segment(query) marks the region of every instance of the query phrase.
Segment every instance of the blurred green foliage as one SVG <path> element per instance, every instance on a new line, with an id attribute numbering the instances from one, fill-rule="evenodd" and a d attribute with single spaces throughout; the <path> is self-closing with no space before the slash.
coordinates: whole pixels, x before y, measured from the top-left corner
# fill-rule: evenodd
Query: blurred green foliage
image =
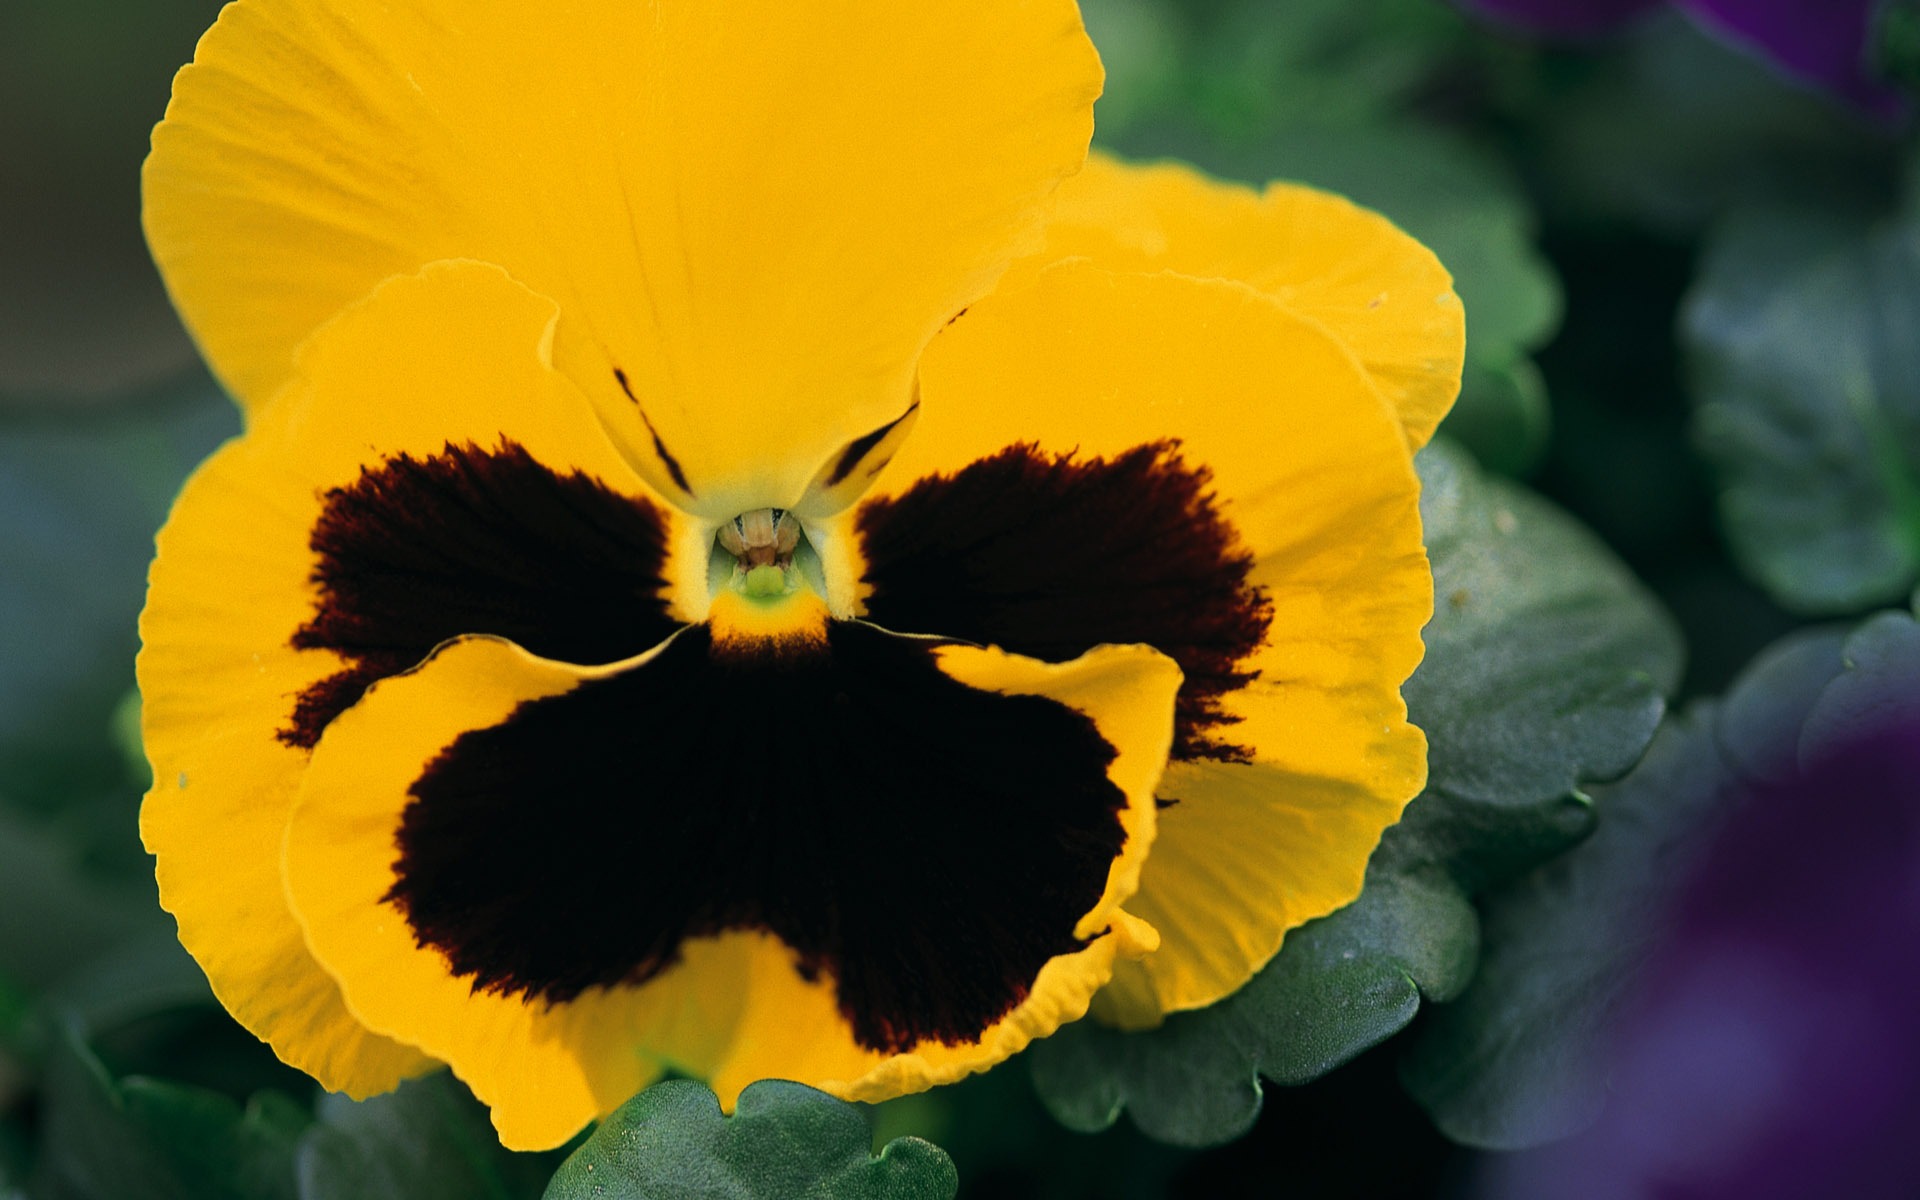
<path id="1" fill-rule="evenodd" d="M 1046 1107 L 1019 1066 L 870 1111 L 784 1090 L 726 1123 L 695 1084 L 645 1094 L 577 1151 L 550 1194 L 574 1195 L 588 1170 L 639 1195 L 752 1195 L 803 1146 L 813 1177 L 784 1177 L 782 1196 L 892 1163 L 919 1181 L 896 1193 L 1004 1197 L 1221 1196 L 1229 1178 L 1291 1181 L 1298 1196 L 1458 1195 L 1472 1157 L 1448 1146 L 1398 1089 L 1401 1075 L 1449 1135 L 1476 1145 L 1518 1145 L 1574 1124 L 1593 1102 L 1585 1040 L 1633 963 L 1624 939 L 1659 890 L 1646 856 L 1714 814 L 1716 771 L 1765 771 L 1846 661 L 1849 681 L 1818 719 L 1839 722 L 1875 674 L 1913 671 L 1911 620 L 1879 617 L 1848 642 L 1797 614 L 1853 618 L 1903 597 L 1920 572 L 1920 326 L 1910 136 L 1795 87 L 1677 18 L 1657 17 L 1595 44 L 1547 47 L 1479 26 L 1442 0 L 1084 0 L 1109 76 L 1097 138 L 1126 156 L 1180 156 L 1229 179 L 1300 179 L 1374 205 L 1433 246 L 1455 273 L 1470 323 L 1464 394 L 1422 467 L 1441 607 L 1408 701 L 1434 742 L 1432 785 L 1385 842 L 1360 903 L 1301 931 L 1247 993 L 1143 1036 L 1075 1027 L 1031 1055 Z M 134 826 L 142 767 L 126 753 L 134 626 L 152 534 L 190 466 L 238 426 L 170 315 L 138 239 L 138 163 L 170 78 L 218 0 L 13 0 L 0 15 L 0 661 L 0 1198 L 540 1196 L 561 1156 L 511 1156 L 493 1142 L 481 1108 L 447 1076 L 359 1106 L 315 1091 L 225 1017 L 159 911 Z M 1890 5 L 1885 53 L 1897 76 L 1915 79 L 1914 6 Z M 1663 694 L 1718 694 L 1727 698 L 1671 721 L 1648 760 L 1618 784 L 1660 721 Z M 633 1155 L 649 1128 L 679 1157 Z M 735 1191 L 695 1189 L 729 1171 Z"/>
<path id="2" fill-rule="evenodd" d="M 1714 229 L 1699 278 L 1688 300 L 1684 333 L 1692 359 L 1698 442 L 1722 481 L 1721 510 L 1731 549 L 1748 571 L 1786 607 L 1813 614 L 1844 613 L 1901 599 L 1920 578 L 1920 218 L 1805 204 L 1738 207 Z"/>

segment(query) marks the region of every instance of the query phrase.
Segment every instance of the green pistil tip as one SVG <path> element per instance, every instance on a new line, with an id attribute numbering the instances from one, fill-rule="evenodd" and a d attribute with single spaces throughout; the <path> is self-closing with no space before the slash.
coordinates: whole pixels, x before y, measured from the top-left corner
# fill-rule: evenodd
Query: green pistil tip
<path id="1" fill-rule="evenodd" d="M 752 568 L 745 573 L 744 590 L 748 596 L 761 599 L 783 596 L 787 590 L 786 572 L 778 566 L 765 565 Z"/>

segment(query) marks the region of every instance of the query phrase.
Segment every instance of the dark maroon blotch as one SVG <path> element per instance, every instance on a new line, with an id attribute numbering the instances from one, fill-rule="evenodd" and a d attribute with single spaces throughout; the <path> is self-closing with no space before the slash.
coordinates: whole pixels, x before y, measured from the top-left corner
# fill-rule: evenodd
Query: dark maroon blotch
<path id="1" fill-rule="evenodd" d="M 467 443 L 424 458 L 403 454 L 364 470 L 355 483 L 329 491 L 310 538 L 318 596 L 314 614 L 291 638 L 296 649 L 328 649 L 346 658 L 348 666 L 301 691 L 280 740 L 295 747 L 312 748 L 328 724 L 378 680 L 414 667 L 444 640 L 473 633 L 504 637 L 539 655 L 576 663 L 602 665 L 651 649 L 677 629 L 661 598 L 666 547 L 664 518 L 649 501 L 620 494 L 582 473 L 560 474 L 538 463 L 520 444 L 504 439 L 492 451 Z"/>
<path id="2" fill-rule="evenodd" d="M 857 515 L 867 557 L 868 617 L 889 629 L 959 638 L 1050 661 L 1067 661 L 1100 644 L 1148 643 L 1176 660 L 1186 676 L 1176 703 L 1175 758 L 1246 761 L 1250 751 L 1217 736 L 1234 719 L 1221 711 L 1221 698 L 1257 677 L 1240 665 L 1262 645 L 1273 614 L 1268 600 L 1249 580 L 1254 561 L 1218 510 L 1206 468 L 1186 465 L 1175 441 L 1144 444 L 1108 459 L 1044 454 L 1031 445 L 1015 445 L 950 475 L 929 476 L 897 496 L 869 502 Z"/>
<path id="3" fill-rule="evenodd" d="M 439 948 L 476 989 L 563 1003 L 592 987 L 645 982 L 678 960 L 685 940 L 732 930 L 767 930 L 791 947 L 808 978 L 829 978 L 859 1044 L 880 1051 L 973 1040 L 1023 1000 L 1044 963 L 1081 947 L 1073 926 L 1103 895 L 1111 862 L 1124 844 L 1124 795 L 1105 775 L 1115 753 L 1088 717 L 1042 697 L 1001 695 L 965 687 L 937 669 L 933 645 L 858 623 L 835 623 L 817 654 L 717 655 L 705 626 L 689 627 L 642 668 L 520 706 L 503 725 L 465 734 L 425 768 L 402 819 L 391 899 L 403 909 L 420 943 Z"/>

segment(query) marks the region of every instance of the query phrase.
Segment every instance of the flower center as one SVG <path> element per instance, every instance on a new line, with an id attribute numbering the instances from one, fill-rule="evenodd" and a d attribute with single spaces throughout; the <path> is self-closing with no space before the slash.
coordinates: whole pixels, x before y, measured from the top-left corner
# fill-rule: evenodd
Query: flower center
<path id="1" fill-rule="evenodd" d="M 727 585 L 754 598 L 772 598 L 786 595 L 797 583 L 789 578 L 795 553 L 804 540 L 799 522 L 788 511 L 778 508 L 764 508 L 741 514 L 720 527 L 716 539 L 717 545 L 734 559 Z"/>
<path id="2" fill-rule="evenodd" d="M 714 603 L 708 615 L 727 642 L 737 637 L 788 639 L 796 635 L 817 640 L 826 618 L 826 581 L 820 554 L 811 543 L 800 520 L 786 509 L 764 508 L 746 512 L 719 526 L 709 560 L 709 593 Z"/>

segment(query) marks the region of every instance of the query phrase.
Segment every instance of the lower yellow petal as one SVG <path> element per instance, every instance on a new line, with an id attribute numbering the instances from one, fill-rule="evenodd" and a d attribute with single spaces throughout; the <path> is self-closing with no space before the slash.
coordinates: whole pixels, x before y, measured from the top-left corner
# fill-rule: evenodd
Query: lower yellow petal
<path id="1" fill-rule="evenodd" d="M 1153 834 L 1154 790 L 1169 745 L 1179 673 L 1167 659 L 1145 647 L 1108 647 L 1068 664 L 1045 664 L 966 646 L 934 650 L 940 672 L 973 690 L 1050 699 L 1085 716 L 1113 752 L 1106 776 L 1124 797 L 1124 842 L 1106 870 L 1105 890 L 1070 932 L 1086 944 L 1045 962 L 1022 1002 L 978 1037 L 959 1045 L 927 1039 L 897 1055 L 863 1048 L 829 977 L 802 970 L 794 951 L 759 930 L 730 927 L 685 940 L 666 966 L 632 983 L 623 959 L 620 981 L 593 983 L 561 999 L 482 980 L 416 926 L 420 910 L 407 908 L 398 854 L 412 854 L 410 818 L 423 781 L 465 736 L 526 719 L 540 704 L 622 681 L 644 681 L 647 669 L 678 653 L 672 641 L 631 662 L 590 669 L 545 661 L 494 638 L 450 643 L 416 671 L 377 682 L 362 701 L 332 722 L 314 753 L 286 839 L 284 867 L 289 897 L 315 956 L 338 981 L 353 1014 L 364 1024 L 444 1059 L 491 1108 L 503 1141 L 516 1149 L 554 1146 L 667 1068 L 713 1077 L 727 1099 L 755 1077 L 786 1077 L 867 1097 L 921 1088 L 991 1064 L 1080 1014 L 1119 956 L 1150 949 L 1154 933 L 1119 907 L 1133 890 Z M 781 804 L 780 780 L 715 759 L 702 787 L 736 789 Z M 667 815 L 703 796 L 647 796 L 648 761 L 634 765 L 633 798 L 607 796 L 608 805 L 653 799 Z M 674 842 L 674 829 L 663 824 L 657 845 L 631 845 L 631 870 L 644 873 L 652 856 L 701 851 Z M 717 671 L 739 671 L 748 647 L 711 640 Z M 900 780 L 900 801 L 910 804 L 918 792 L 911 778 Z M 673 694 L 650 694 L 645 705 L 673 705 Z M 888 822 L 885 812 L 832 817 Z M 753 719 L 738 733 L 756 737 L 764 722 Z M 577 873 L 593 868 L 584 860 L 558 864 Z M 499 925 L 484 925 L 476 938 L 498 938 Z M 710 636 L 694 627 L 681 638 Z"/>
<path id="2" fill-rule="evenodd" d="M 1234 992 L 1276 953 L 1285 932 L 1352 902 L 1360 893 L 1366 860 L 1384 830 L 1402 811 L 1392 789 L 1373 789 L 1346 778 L 1319 777 L 1263 762 L 1250 764 L 1202 763 L 1173 764 L 1162 783 L 1162 793 L 1179 801 L 1160 813 L 1161 835 L 1140 892 L 1128 906 L 1162 933 L 1162 950 L 1144 959 L 1117 963 L 1112 982 L 1099 994 L 1093 1012 L 1103 1022 L 1132 1030 L 1157 1026 L 1165 1013 L 1206 1006 Z M 1424 775 L 1424 741 L 1414 729 L 1397 747 L 1400 767 L 1409 778 Z"/>
<path id="3" fill-rule="evenodd" d="M 565 692 L 595 672 L 542 661 L 507 643 L 481 638 L 451 644 L 415 673 L 376 684 L 364 700 L 334 722 L 316 750 L 285 838 L 286 891 L 315 956 L 340 981 L 354 1015 L 366 1025 L 418 1045 L 445 1062 L 489 1105 L 503 1143 L 514 1149 L 551 1148 L 646 1085 L 669 1064 L 698 1069 L 723 1046 L 744 967 L 735 945 L 689 944 L 684 959 L 652 987 L 594 989 L 568 1004 L 550 1006 L 480 989 L 452 972 L 441 952 L 419 945 L 408 922 L 386 897 L 394 884 L 394 838 L 409 786 L 438 750 L 466 731 L 499 723 L 524 702 Z"/>
<path id="4" fill-rule="evenodd" d="M 831 987 L 821 980 L 808 981 L 794 967 L 790 951 L 771 938 L 753 938 L 754 958 L 747 1006 L 737 1030 L 735 1049 L 709 1079 L 723 1106 L 730 1109 L 741 1091 L 756 1080 L 771 1077 L 796 1079 L 848 1100 L 875 1103 L 950 1083 L 994 1066 L 1087 1013 L 1091 1002 L 1119 965 L 1155 948 L 1159 938 L 1150 923 L 1117 909 L 1110 931 L 1096 938 L 1082 952 L 1053 959 L 1039 972 L 1028 1000 L 974 1042 L 951 1046 L 927 1043 L 901 1055 L 877 1056 L 836 1035 L 840 1021 Z"/>

